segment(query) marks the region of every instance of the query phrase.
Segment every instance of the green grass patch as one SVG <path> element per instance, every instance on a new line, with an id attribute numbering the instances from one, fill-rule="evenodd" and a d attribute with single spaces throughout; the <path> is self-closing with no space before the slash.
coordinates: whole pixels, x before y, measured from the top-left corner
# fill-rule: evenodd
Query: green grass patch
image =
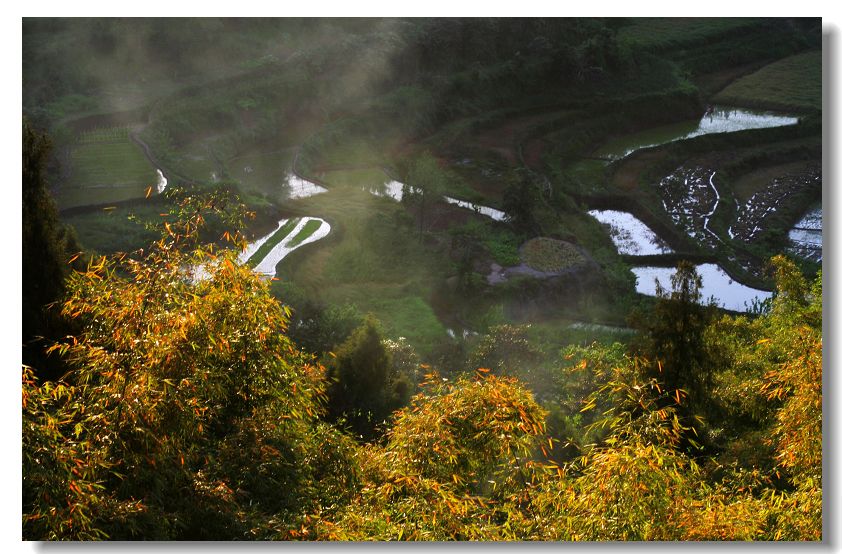
<path id="1" fill-rule="evenodd" d="M 489 235 L 483 242 L 494 260 L 496 262 L 502 266 L 513 266 L 520 263 L 520 256 L 518 250 L 518 245 L 519 239 L 515 234 L 507 230 L 503 230 Z"/>
<path id="2" fill-rule="evenodd" d="M 308 221 L 296 236 L 292 238 L 288 245 L 290 248 L 294 248 L 313 235 L 313 233 L 321 227 L 322 221 L 314 219 Z"/>
<path id="3" fill-rule="evenodd" d="M 658 145 L 670 142 L 685 136 L 698 128 L 699 120 L 688 120 L 677 123 L 660 126 L 635 133 L 631 133 L 607 142 L 594 153 L 594 157 L 602 157 L 611 158 L 624 156 L 627 151 L 653 145 Z"/>
<path id="4" fill-rule="evenodd" d="M 332 187 L 329 192 L 300 200 L 296 208 L 301 213 L 311 214 L 330 220 L 332 227 L 331 235 L 309 247 L 292 253 L 290 263 L 278 265 L 278 278 L 296 284 L 310 299 L 330 305 L 354 304 L 363 312 L 372 312 L 380 319 L 390 336 L 404 336 L 420 351 L 429 351 L 447 335 L 426 299 L 431 296 L 433 284 L 446 277 L 451 268 L 450 260 L 434 249 L 420 242 L 414 225 L 401 204 L 376 197 L 358 187 Z"/>
<path id="5" fill-rule="evenodd" d="M 625 343 L 634 332 L 624 328 L 598 324 L 578 322 L 565 318 L 548 318 L 530 322 L 528 333 L 530 342 L 539 345 L 547 352 L 557 351 L 564 346 L 575 344 L 586 346 L 596 341 L 606 344 L 617 342 Z"/>
<path id="6" fill-rule="evenodd" d="M 222 178 L 223 168 L 213 156 L 211 146 L 201 142 L 196 142 L 180 148 L 176 150 L 172 148 L 169 149 L 171 166 L 175 169 L 182 175 L 199 182 L 213 182 L 215 176 L 218 180 Z"/>
<path id="7" fill-rule="evenodd" d="M 73 228 L 83 249 L 103 254 L 110 254 L 116 252 L 130 252 L 147 245 L 160 237 L 157 232 L 145 228 L 143 222 L 159 222 L 164 219 L 158 214 L 166 212 L 167 208 L 161 205 L 142 205 L 131 207 L 118 207 L 112 210 L 102 210 L 62 217 L 63 222 Z M 136 216 L 137 220 L 128 219 L 131 214 Z"/>
<path id="8" fill-rule="evenodd" d="M 225 164 L 229 177 L 241 183 L 244 190 L 251 190 L 266 194 L 273 197 L 280 197 L 292 167 L 294 155 L 293 149 L 284 148 L 269 152 L 252 152 L 227 160 Z"/>
<path id="9" fill-rule="evenodd" d="M 455 237 L 462 237 L 471 242 L 483 244 L 494 261 L 502 266 L 514 266 L 520 264 L 519 246 L 523 240 L 510 230 L 499 225 L 494 225 L 482 219 L 472 218 L 460 226 L 452 228 L 449 232 Z"/>
<path id="10" fill-rule="evenodd" d="M 740 18 L 673 17 L 669 18 L 633 18 L 630 25 L 621 28 L 616 35 L 619 43 L 648 50 L 677 48 L 683 46 L 705 42 L 728 33 L 755 26 L 760 22 L 757 18 Z"/>
<path id="11" fill-rule="evenodd" d="M 743 204 L 754 194 L 767 188 L 775 178 L 784 175 L 802 173 L 812 163 L 808 161 L 799 161 L 786 164 L 762 167 L 740 176 L 733 184 L 732 189 L 735 197 Z"/>
<path id="12" fill-rule="evenodd" d="M 157 175 L 154 168 L 144 156 L 142 150 L 130 140 L 126 129 L 105 129 L 83 134 L 71 152 L 72 173 L 68 182 L 69 187 L 97 187 L 104 186 L 119 187 L 132 186 L 145 187 L 157 184 Z"/>
<path id="13" fill-rule="evenodd" d="M 308 144 L 309 160 L 312 166 L 327 167 L 342 167 L 366 165 L 383 165 L 388 163 L 382 146 L 373 142 L 350 133 L 345 134 L 340 132 L 340 136 L 336 137 L 332 136 L 323 143 L 315 145 Z"/>
<path id="14" fill-rule="evenodd" d="M 822 85 L 822 51 L 816 50 L 791 56 L 768 65 L 734 82 L 715 96 L 714 100 L 719 103 L 784 110 L 807 111 L 821 111 Z"/>
<path id="15" fill-rule="evenodd" d="M 526 242 L 521 249 L 521 257 L 524 263 L 534 269 L 547 272 L 556 272 L 580 264 L 585 261 L 582 255 L 572 244 L 562 241 L 545 237 L 538 237 Z"/>
<path id="16" fill-rule="evenodd" d="M 289 235 L 298 223 L 301 218 L 292 218 L 284 224 L 249 258 L 248 262 L 249 266 L 254 267 L 273 249 L 288 235 Z"/>
<path id="17" fill-rule="evenodd" d="M 59 208 L 64 209 L 95 204 L 106 204 L 141 198 L 145 197 L 147 186 L 128 186 L 126 187 L 106 187 L 90 188 L 86 187 L 68 188 L 61 188 L 55 191 L 54 197 Z"/>
<path id="18" fill-rule="evenodd" d="M 446 335 L 446 330 L 436 316 L 431 306 L 419 296 L 400 294 L 392 297 L 372 296 L 367 305 L 368 309 L 376 315 L 383 325 L 387 334 L 392 337 L 404 336 L 422 355 L 427 353 L 444 340 Z"/>
<path id="19" fill-rule="evenodd" d="M 340 186 L 369 189 L 370 188 L 376 188 L 392 180 L 382 169 L 376 168 L 363 168 L 359 169 L 334 170 L 321 173 L 319 177 L 331 186 Z"/>

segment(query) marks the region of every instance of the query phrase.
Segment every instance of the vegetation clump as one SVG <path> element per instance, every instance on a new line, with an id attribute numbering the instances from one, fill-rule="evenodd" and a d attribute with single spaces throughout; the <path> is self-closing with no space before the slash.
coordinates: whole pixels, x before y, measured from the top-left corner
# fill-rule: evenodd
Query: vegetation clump
<path id="1" fill-rule="evenodd" d="M 528 241 L 521 246 L 520 253 L 522 261 L 528 266 L 539 271 L 550 273 L 559 272 L 584 263 L 586 259 L 575 246 L 565 241 L 544 237 L 538 237 Z"/>

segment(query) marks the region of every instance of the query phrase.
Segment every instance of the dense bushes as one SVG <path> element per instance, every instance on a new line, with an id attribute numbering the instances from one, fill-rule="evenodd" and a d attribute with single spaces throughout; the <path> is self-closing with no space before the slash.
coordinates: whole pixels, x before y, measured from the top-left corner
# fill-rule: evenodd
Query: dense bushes
<path id="1" fill-rule="evenodd" d="M 23 535 L 29 539 L 383 539 L 698 540 L 702 539 L 817 540 L 821 539 L 821 361 L 821 279 L 810 288 L 791 263 L 777 258 L 778 293 L 770 313 L 752 320 L 726 317 L 695 338 L 723 345 L 711 381 L 685 391 L 651 373 L 649 363 L 597 345 L 564 353 L 568 368 L 556 385 L 544 382 L 542 396 L 555 414 L 549 436 L 545 427 L 547 413 L 516 378 L 492 376 L 485 367 L 449 381 L 431 372 L 409 405 L 392 415 L 381 444 L 361 445 L 320 418 L 328 384 L 323 370 L 287 338 L 288 310 L 270 296 L 266 283 L 233 262 L 233 253 L 196 249 L 188 230 L 211 204 L 190 202 L 182 207 L 195 218 L 166 225 L 164 237 L 141 257 L 101 258 L 70 278 L 63 313 L 83 325 L 80 333 L 55 346 L 74 368 L 63 383 L 37 382 L 28 368 L 23 371 Z M 335 363 L 337 384 L 356 387 L 357 392 L 331 396 L 359 406 L 382 399 L 361 422 L 369 426 L 397 405 L 387 389 L 401 367 L 406 377 L 418 361 L 402 345 L 385 343 L 370 320 L 338 350 Z M 694 436 L 682 413 L 690 398 L 694 407 L 710 399 L 732 412 L 714 424 L 761 409 L 761 414 L 722 436 L 719 451 L 701 455 L 684 447 Z M 475 353 L 476 361 L 506 373 L 519 373 L 510 348 L 534 350 L 517 330 L 503 330 Z M 581 454 L 558 450 L 561 428 L 588 424 L 590 445 L 580 442 Z M 759 433 L 768 450 L 754 451 L 755 458 L 732 455 Z M 191 280 L 189 268 L 203 263 L 205 279 Z M 736 390 L 746 378 L 758 386 Z M 677 295 L 663 303 L 693 301 Z M 684 358 L 663 358 L 673 366 Z M 534 386 L 535 374 L 523 374 Z"/>

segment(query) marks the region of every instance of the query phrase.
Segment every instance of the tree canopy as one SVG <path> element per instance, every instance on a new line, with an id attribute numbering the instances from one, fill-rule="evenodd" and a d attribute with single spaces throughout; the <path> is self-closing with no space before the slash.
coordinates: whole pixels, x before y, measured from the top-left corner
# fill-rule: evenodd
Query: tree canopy
<path id="1" fill-rule="evenodd" d="M 549 432 L 547 411 L 519 379 L 512 348 L 532 352 L 519 329 L 497 329 L 502 344 L 480 343 L 474 360 L 494 367 L 443 377 L 431 370 L 407 406 L 396 378 L 417 364 L 411 351 L 385 340 L 371 317 L 339 347 L 327 371 L 288 337 L 290 310 L 271 295 L 269 284 L 236 261 L 238 248 L 220 248 L 225 241 L 242 244 L 236 231 L 207 242 L 207 221 L 232 221 L 243 212 L 220 191 L 201 198 L 171 193 L 177 209 L 160 223 L 161 238 L 142 251 L 94 258 L 67 278 L 61 312 L 81 329 L 52 347 L 72 369 L 61 382 L 40 380 L 23 367 L 23 536 L 28 539 L 61 539 L 628 540 L 820 540 L 822 536 L 822 400 L 821 275 L 811 287 L 788 259 L 776 258 L 778 290 L 769 313 L 753 318 L 725 316 L 691 322 L 700 327 L 693 340 L 719 345 L 718 366 L 702 388 L 664 379 L 645 358 L 595 345 L 565 355 L 588 379 L 570 382 L 593 429 L 592 442 L 562 462 L 554 459 L 558 439 Z M 725 439 L 719 451 L 689 451 L 683 446 L 696 432 L 681 415 L 689 397 L 703 393 L 739 417 L 761 410 Z M 741 455 L 738 447 L 759 434 L 769 454 Z M 693 301 L 698 285 L 688 270 L 675 289 Z M 351 423 L 353 436 L 330 423 L 327 409 Z M 377 424 L 385 434 L 365 444 L 357 440 Z M 757 385 L 753 390 L 739 389 L 743 378 Z M 665 310 L 677 299 L 663 296 Z"/>

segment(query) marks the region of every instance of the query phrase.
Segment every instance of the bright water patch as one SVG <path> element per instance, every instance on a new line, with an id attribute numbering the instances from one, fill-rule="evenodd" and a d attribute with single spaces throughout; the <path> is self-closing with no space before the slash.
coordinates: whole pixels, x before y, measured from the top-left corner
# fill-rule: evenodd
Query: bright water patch
<path id="1" fill-rule="evenodd" d="M 393 180 L 382 184 L 369 187 L 366 189 L 372 194 L 378 196 L 391 198 L 399 202 L 402 201 L 404 189 L 407 185 Z M 414 192 L 411 186 L 410 191 Z"/>
<path id="2" fill-rule="evenodd" d="M 803 218 L 793 227 L 799 229 L 822 230 L 823 226 L 823 218 L 822 207 L 820 206 L 814 208 L 807 212 Z"/>
<path id="3" fill-rule="evenodd" d="M 768 128 L 798 124 L 798 117 L 784 116 L 773 113 L 731 108 L 714 107 L 711 111 L 703 116 L 697 129 L 684 138 L 691 138 L 707 134 L 725 133 L 754 129 Z"/>
<path id="4" fill-rule="evenodd" d="M 679 140 L 688 139 L 708 134 L 727 133 L 753 129 L 769 128 L 797 124 L 798 117 L 785 116 L 767 112 L 721 107 L 714 107 L 696 123 L 688 122 L 668 125 L 645 130 L 608 143 L 597 152 L 597 156 L 612 159 L 624 158 L 637 150 L 661 145 Z"/>
<path id="5" fill-rule="evenodd" d="M 158 179 L 156 187 L 159 194 L 163 192 L 167 188 L 168 181 L 160 169 L 156 169 L 158 177 Z"/>
<path id="6" fill-rule="evenodd" d="M 716 299 L 719 306 L 730 310 L 742 312 L 748 311 L 754 300 L 761 301 L 771 298 L 772 293 L 749 287 L 734 280 L 717 265 L 713 264 L 701 264 L 696 269 L 702 279 L 701 300 L 706 301 L 712 297 Z M 676 273 L 676 268 L 664 267 L 633 267 L 632 270 L 637 279 L 636 292 L 651 296 L 656 296 L 656 278 L 665 289 L 670 290 L 670 279 Z"/>
<path id="7" fill-rule="evenodd" d="M 275 276 L 277 264 L 293 250 L 321 239 L 329 234 L 331 227 L 326 221 L 320 218 L 308 217 L 303 217 L 286 237 L 277 244 L 254 268 L 255 272 L 271 277 Z M 285 219 L 278 222 L 277 228 L 249 245 L 239 256 L 240 263 L 246 263 L 269 238 L 283 226 L 289 220 Z M 314 233 L 295 246 L 290 245 L 308 222 L 314 220 L 321 223 Z"/>
<path id="8" fill-rule="evenodd" d="M 620 254 L 637 255 L 655 255 L 673 252 L 647 225 L 628 212 L 612 210 L 591 210 L 587 213 L 600 222 L 609 226 L 611 239 L 617 248 Z"/>
<path id="9" fill-rule="evenodd" d="M 509 218 L 505 212 L 493 208 L 476 204 L 446 196 L 444 196 L 444 200 L 449 203 L 472 210 L 480 214 L 491 218 L 496 221 L 504 221 Z"/>
<path id="10" fill-rule="evenodd" d="M 397 181 L 393 180 L 380 185 L 371 186 L 366 189 L 375 196 L 388 197 L 400 202 L 403 198 L 404 190 L 407 189 L 411 192 L 418 192 L 418 189 L 406 185 Z M 444 195 L 443 199 L 447 202 L 474 211 L 497 221 L 505 221 L 509 216 L 503 211 L 450 197 Z"/>
<path id="11" fill-rule="evenodd" d="M 328 192 L 328 189 L 317 184 L 302 178 L 293 173 L 289 173 L 286 178 L 287 196 L 288 199 L 297 199 L 309 197 L 318 194 Z"/>
<path id="12" fill-rule="evenodd" d="M 719 205 L 721 198 L 714 181 L 716 171 L 709 168 L 681 166 L 674 172 L 663 179 L 657 185 L 664 209 L 677 227 L 683 229 L 689 236 L 701 243 L 713 248 L 723 241 L 707 226 Z"/>
<path id="13" fill-rule="evenodd" d="M 796 254 L 810 260 L 821 262 L 823 257 L 822 250 L 823 246 L 822 237 L 822 207 L 818 206 L 808 211 L 800 221 L 796 223 L 789 233 L 789 238 L 792 244 L 791 250 Z"/>

